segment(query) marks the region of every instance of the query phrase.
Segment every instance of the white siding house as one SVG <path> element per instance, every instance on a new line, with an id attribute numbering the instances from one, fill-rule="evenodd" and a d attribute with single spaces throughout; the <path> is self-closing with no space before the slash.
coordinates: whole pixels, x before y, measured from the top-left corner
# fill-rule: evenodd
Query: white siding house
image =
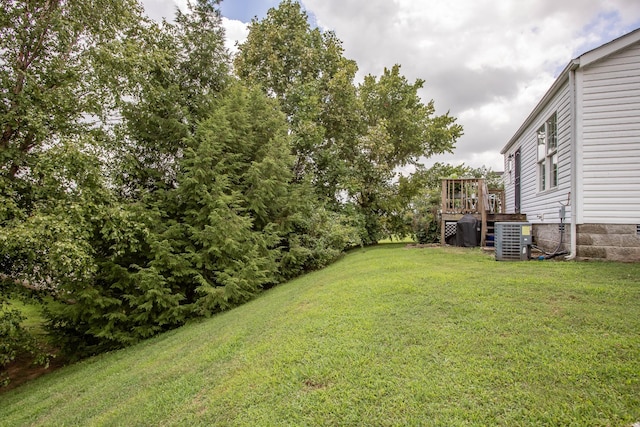
<path id="1" fill-rule="evenodd" d="M 570 257 L 640 261 L 640 28 L 584 54 L 570 62 L 502 151 L 505 163 L 506 213 L 525 213 L 528 221 L 534 224 L 534 236 L 537 245 L 550 252 L 566 251 Z"/>

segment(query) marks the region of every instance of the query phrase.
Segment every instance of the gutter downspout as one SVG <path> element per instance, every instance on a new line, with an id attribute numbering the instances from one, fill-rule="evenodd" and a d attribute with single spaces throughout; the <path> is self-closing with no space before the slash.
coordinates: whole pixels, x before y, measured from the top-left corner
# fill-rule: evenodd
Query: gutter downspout
<path id="1" fill-rule="evenodd" d="M 577 143 L 578 145 L 577 137 L 578 133 L 577 128 L 577 94 L 576 71 L 580 65 L 579 58 L 572 61 L 569 72 L 570 100 L 570 114 L 571 118 L 570 135 L 571 146 L 570 155 L 572 171 L 571 176 L 571 191 L 569 196 L 571 208 L 570 227 L 570 235 L 571 239 L 570 246 L 570 254 L 564 259 L 571 260 L 577 256 L 577 201 L 578 197 L 577 192 L 577 168 L 578 164 L 577 159 Z"/>

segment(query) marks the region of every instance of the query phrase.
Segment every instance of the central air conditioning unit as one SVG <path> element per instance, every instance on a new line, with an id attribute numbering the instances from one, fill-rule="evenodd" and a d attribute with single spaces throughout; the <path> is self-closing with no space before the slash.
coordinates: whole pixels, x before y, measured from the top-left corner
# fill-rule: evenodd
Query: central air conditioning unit
<path id="1" fill-rule="evenodd" d="M 530 258 L 532 239 L 531 224 L 524 222 L 495 222 L 495 252 L 496 260 L 527 260 Z"/>

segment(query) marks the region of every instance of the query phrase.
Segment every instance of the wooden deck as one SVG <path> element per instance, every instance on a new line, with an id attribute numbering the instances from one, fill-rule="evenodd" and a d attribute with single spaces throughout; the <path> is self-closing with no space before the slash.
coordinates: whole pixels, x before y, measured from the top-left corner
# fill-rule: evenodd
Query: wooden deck
<path id="1" fill-rule="evenodd" d="M 505 204 L 504 191 L 500 189 L 488 189 L 484 179 L 466 178 L 464 179 L 443 179 L 442 184 L 441 231 L 441 244 L 445 245 L 447 240 L 455 233 L 454 224 L 466 214 L 470 214 L 477 218 L 481 225 L 480 247 L 493 246 L 494 222 L 526 221 L 526 214 L 505 214 Z"/>

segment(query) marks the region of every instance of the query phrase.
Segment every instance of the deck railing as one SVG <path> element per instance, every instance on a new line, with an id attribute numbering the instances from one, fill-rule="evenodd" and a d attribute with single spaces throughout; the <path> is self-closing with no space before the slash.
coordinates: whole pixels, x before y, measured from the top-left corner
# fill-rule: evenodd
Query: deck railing
<path id="1" fill-rule="evenodd" d="M 489 213 L 503 213 L 504 201 L 504 191 L 497 189 L 488 190 L 484 179 L 474 178 L 464 178 L 460 179 L 446 179 L 442 181 L 442 214 L 453 214 L 482 213 L 483 210 Z"/>
<path id="2" fill-rule="evenodd" d="M 489 207 L 488 209 L 488 213 L 493 214 L 498 214 L 505 213 L 505 195 L 504 190 L 498 189 L 488 189 L 488 203 Z"/>

